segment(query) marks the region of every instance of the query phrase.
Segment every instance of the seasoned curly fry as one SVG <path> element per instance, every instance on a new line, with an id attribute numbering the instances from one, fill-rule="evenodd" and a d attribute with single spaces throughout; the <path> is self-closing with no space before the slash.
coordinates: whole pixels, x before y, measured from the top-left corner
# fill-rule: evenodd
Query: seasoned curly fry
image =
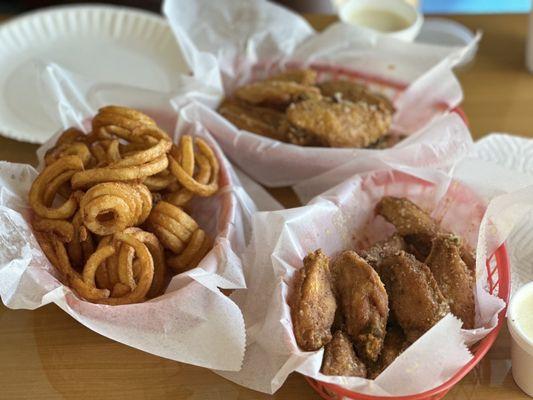
<path id="1" fill-rule="evenodd" d="M 119 182 L 106 182 L 94 186 L 81 198 L 80 207 L 81 215 L 85 225 L 89 229 L 93 232 L 100 235 L 106 235 L 121 231 L 128 227 L 143 223 L 149 215 L 152 204 L 152 199 L 149 190 L 143 184 L 131 184 Z"/>
<path id="2" fill-rule="evenodd" d="M 162 156 L 141 165 L 128 167 L 120 167 L 116 168 L 112 165 L 102 168 L 96 168 L 78 172 L 74 174 L 71 180 L 72 187 L 75 189 L 79 189 L 88 187 L 98 183 L 113 181 L 111 182 L 129 181 L 142 180 L 147 177 L 157 174 L 167 168 L 168 164 L 168 160 L 166 156 Z"/>
<path id="3" fill-rule="evenodd" d="M 47 195 L 45 200 L 46 187 L 52 181 L 61 175 L 63 179 L 69 179 L 66 177 L 74 175 L 78 171 L 83 171 L 83 161 L 77 156 L 66 156 L 57 160 L 45 168 L 32 184 L 29 195 L 29 202 L 36 214 L 43 218 L 56 219 L 63 219 L 71 217 L 75 212 L 77 208 L 77 202 L 73 195 L 58 208 L 52 208 L 51 203 L 53 200 L 53 192 Z M 61 185 L 55 185 L 58 187 Z"/>
<path id="4" fill-rule="evenodd" d="M 198 226 L 196 222 L 180 208 L 161 200 L 153 209 L 148 219 L 148 224 L 164 246 L 166 248 L 177 254 L 181 253 L 191 238 L 193 232 L 197 230 Z"/>
<path id="5" fill-rule="evenodd" d="M 144 300 L 150 289 L 152 283 L 154 271 L 154 265 L 152 257 L 146 245 L 130 235 L 122 233 L 115 234 L 115 239 L 124 242 L 133 248 L 136 256 L 140 263 L 140 272 L 138 281 L 134 289 L 122 297 L 101 299 L 97 302 L 113 305 L 128 304 L 140 302 Z"/>
<path id="6" fill-rule="evenodd" d="M 194 156 L 199 164 L 203 160 L 205 161 L 199 167 L 206 170 L 210 167 L 210 177 L 208 183 L 204 184 L 199 182 L 190 174 L 184 168 L 172 155 L 169 155 L 169 167 L 171 172 L 186 189 L 200 196 L 205 197 L 213 195 L 218 189 L 218 184 L 219 166 L 218 161 L 214 153 L 204 140 L 200 138 L 196 138 L 195 141 L 200 152 Z M 181 138 L 180 147 L 183 144 L 185 139 Z"/>
<path id="7" fill-rule="evenodd" d="M 88 166 L 92 158 L 92 155 L 88 147 L 85 143 L 81 142 L 74 142 L 70 143 L 66 143 L 57 145 L 47 151 L 44 157 L 45 165 L 49 165 L 58 159 L 64 156 L 69 155 L 73 155 L 77 156 L 81 159 L 84 166 Z"/>
<path id="8" fill-rule="evenodd" d="M 187 246 L 181 254 L 177 256 L 168 259 L 168 265 L 179 273 L 189 269 L 196 267 L 198 264 L 211 248 L 212 246 L 211 240 L 209 239 L 203 230 L 199 229 L 193 233 Z"/>
<path id="9" fill-rule="evenodd" d="M 68 255 L 74 267 L 81 269 L 89 257 L 94 251 L 94 242 L 91 233 L 87 231 L 86 227 L 84 226 L 80 211 L 78 211 L 75 215 L 72 221 L 73 231 L 73 235 L 72 239 L 67 246 Z"/>
<path id="10" fill-rule="evenodd" d="M 87 135 L 76 129 L 66 130 L 45 156 L 46 166 L 33 183 L 29 196 L 29 201 L 34 213 L 32 225 L 41 249 L 57 271 L 60 279 L 71 287 L 78 296 L 87 301 L 110 305 L 132 304 L 156 297 L 164 293 L 171 274 L 179 273 L 197 265 L 212 246 L 212 241 L 191 217 L 182 209 L 162 199 L 170 199 L 183 206 L 196 196 L 209 196 L 218 190 L 219 162 L 209 146 L 200 139 L 193 140 L 192 136 L 183 136 L 179 146 L 173 146 L 169 137 L 151 118 L 138 111 L 122 107 L 103 107 L 93 119 L 91 133 Z M 58 194 L 67 200 L 57 208 L 55 203 Z M 153 233 L 138 228 L 145 223 Z M 179 167 L 170 168 L 169 159 L 174 161 Z M 172 270 L 166 267 L 171 262 Z"/>
<path id="11" fill-rule="evenodd" d="M 73 224 L 69 222 L 64 220 L 44 219 L 38 218 L 32 224 L 34 229 L 41 232 L 55 235 L 60 241 L 67 243 L 71 242 L 74 236 L 74 229 Z"/>

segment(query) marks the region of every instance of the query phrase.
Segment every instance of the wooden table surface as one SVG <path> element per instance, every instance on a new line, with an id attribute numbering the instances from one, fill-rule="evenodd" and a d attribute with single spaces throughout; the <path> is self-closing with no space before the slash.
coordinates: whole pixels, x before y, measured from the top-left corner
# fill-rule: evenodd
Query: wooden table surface
<path id="1" fill-rule="evenodd" d="M 0 302 L 0 399 L 178 399 L 205 400 L 234 399 L 319 399 L 299 374 L 293 374 L 273 397 L 240 387 L 219 377 L 208 370 L 163 359 L 114 342 L 91 331 L 75 321 L 53 304 L 34 311 L 6 309 Z M 524 66 L 524 53 L 528 18 L 523 15 L 498 15 L 494 16 L 458 16 L 453 18 L 473 29 L 483 29 L 484 36 L 474 63 L 457 72 L 465 92 L 464 109 L 469 119 L 473 136 L 477 139 L 490 132 L 503 131 L 533 137 L 533 76 L 529 75 Z M 509 333 L 504 327 L 492 349 L 477 367 L 471 372 L 447 395 L 446 399 L 506 400 L 527 398 L 516 386 L 510 373 Z M 36 146 L 0 137 L 0 159 L 16 162 L 34 163 Z M 287 188 L 270 191 L 287 207 L 299 205 L 296 198 Z M 317 29 L 322 29 L 333 21 L 332 17 L 311 15 L 307 17 Z"/>

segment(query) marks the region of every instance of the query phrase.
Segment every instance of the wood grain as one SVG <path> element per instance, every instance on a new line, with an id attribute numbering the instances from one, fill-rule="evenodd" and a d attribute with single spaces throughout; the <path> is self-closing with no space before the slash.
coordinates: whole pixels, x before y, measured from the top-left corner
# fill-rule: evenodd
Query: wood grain
<path id="1" fill-rule="evenodd" d="M 165 399 L 213 400 L 228 399 L 241 400 L 264 399 L 320 399 L 298 374 L 293 374 L 274 396 L 264 395 L 235 385 L 204 369 L 174 362 L 141 352 L 98 335 L 75 321 L 53 304 L 34 311 L 11 310 L 0 304 L 0 399 L 106 399 L 110 400 Z M 485 34 L 475 62 L 457 72 L 465 92 L 464 109 L 469 119 L 473 135 L 476 139 L 492 131 L 504 131 L 533 137 L 533 118 L 529 108 L 533 105 L 533 79 L 524 68 L 524 51 L 527 23 L 526 17 L 521 15 L 457 16 L 452 18 L 474 29 L 482 29 Z M 446 399 L 504 400 L 528 398 L 516 387 L 510 372 L 509 335 L 505 327 L 496 343 L 480 364 L 470 373 L 447 395 Z M 0 159 L 14 162 L 35 163 L 35 146 L 0 137 Z M 287 207 L 298 206 L 298 201 L 291 190 L 282 188 L 269 191 Z M 316 29 L 322 29 L 335 20 L 331 16 L 307 15 L 308 19 Z"/>

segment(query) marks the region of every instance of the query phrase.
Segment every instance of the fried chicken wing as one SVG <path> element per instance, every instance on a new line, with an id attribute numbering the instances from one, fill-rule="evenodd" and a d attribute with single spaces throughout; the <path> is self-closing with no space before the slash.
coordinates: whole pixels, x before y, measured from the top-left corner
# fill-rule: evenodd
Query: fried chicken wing
<path id="1" fill-rule="evenodd" d="M 305 351 L 314 351 L 319 349 L 329 342 L 332 338 L 330 330 L 335 316 L 336 302 L 332 289 L 328 257 L 319 249 L 313 253 L 308 254 L 303 261 L 304 267 L 297 271 L 295 282 L 295 291 L 291 309 L 291 313 L 295 337 L 300 348 Z"/>
<path id="2" fill-rule="evenodd" d="M 252 106 L 229 100 L 225 100 L 220 106 L 218 112 L 240 129 L 246 130 L 255 133 L 274 139 L 282 141 L 286 139 L 281 128 L 286 116 L 282 112 L 269 108 Z"/>
<path id="3" fill-rule="evenodd" d="M 396 325 L 388 325 L 387 330 L 382 350 L 377 361 L 368 366 L 368 375 L 369 379 L 374 379 L 390 365 L 409 345 L 401 328 Z"/>
<path id="4" fill-rule="evenodd" d="M 475 318 L 474 281 L 464 261 L 461 259 L 460 252 L 459 238 L 452 235 L 441 234 L 433 239 L 431 251 L 426 261 L 442 293 L 446 299 L 450 307 L 451 312 L 463 321 L 463 327 L 466 329 L 474 329 Z"/>
<path id="5" fill-rule="evenodd" d="M 408 199 L 389 196 L 384 196 L 376 206 L 376 213 L 382 216 L 389 222 L 395 226 L 399 234 L 403 236 L 410 247 L 409 251 L 415 255 L 420 261 L 424 261 L 429 254 L 431 247 L 431 242 L 438 233 L 447 233 L 430 215 Z M 475 277 L 476 262 L 474 253 L 467 244 L 462 242 L 460 249 L 461 257 L 467 266 L 473 277 Z"/>
<path id="6" fill-rule="evenodd" d="M 324 375 L 345 376 L 366 377 L 367 372 L 364 363 L 357 357 L 352 344 L 346 334 L 339 330 L 334 333 L 333 338 L 325 347 L 321 371 Z"/>
<path id="7" fill-rule="evenodd" d="M 420 253 L 423 259 L 428 255 L 431 247 L 431 241 L 439 230 L 439 226 L 430 216 L 430 215 L 408 199 L 389 196 L 384 196 L 376 207 L 376 212 L 396 227 L 398 233 L 406 238 L 404 239 L 416 248 L 416 252 Z"/>
<path id="8" fill-rule="evenodd" d="M 284 72 L 277 74 L 266 79 L 266 81 L 288 81 L 293 82 L 304 85 L 315 85 L 317 76 L 317 72 L 311 69 L 291 69 Z"/>
<path id="9" fill-rule="evenodd" d="M 387 133 L 389 134 L 386 134 L 380 138 L 375 142 L 366 147 L 368 148 L 375 149 L 385 149 L 393 147 L 407 137 L 406 135 Z"/>
<path id="10" fill-rule="evenodd" d="M 262 106 L 275 108 L 283 111 L 289 104 L 308 99 L 320 99 L 321 95 L 319 89 L 313 86 L 308 86 L 289 81 L 259 81 L 238 88 L 235 92 L 235 97 L 252 105 Z"/>
<path id="11" fill-rule="evenodd" d="M 345 251 L 336 258 L 332 265 L 332 274 L 339 307 L 341 307 L 346 331 L 358 351 L 359 356 L 366 360 L 375 361 L 380 353 L 385 335 L 388 315 L 388 297 L 385 288 L 378 275 L 371 266 L 354 251 Z"/>
<path id="12" fill-rule="evenodd" d="M 382 110 L 392 114 L 395 112 L 395 108 L 390 100 L 384 96 L 370 91 L 364 85 L 346 80 L 332 80 L 323 82 L 317 85 L 324 96 L 338 98 L 353 102 L 365 102 L 370 105 L 374 105 L 378 107 Z"/>
<path id="13" fill-rule="evenodd" d="M 288 126 L 287 136 L 289 141 L 295 144 L 310 146 L 349 147 L 365 147 L 376 141 L 390 129 L 391 117 L 389 113 L 384 113 L 374 106 L 370 106 L 364 102 L 354 103 L 345 101 L 337 102 L 333 100 L 324 98 L 325 99 L 311 99 L 291 104 L 286 110 Z"/>
<path id="14" fill-rule="evenodd" d="M 396 254 L 402 250 L 406 250 L 406 246 L 405 242 L 401 236 L 396 233 L 387 239 L 376 243 L 368 249 L 362 252 L 361 251 L 361 255 L 369 265 L 373 267 L 381 277 L 381 265 L 383 260 L 392 255 Z"/>
<path id="15" fill-rule="evenodd" d="M 408 341 L 413 342 L 428 330 L 450 311 L 448 304 L 440 290 L 429 268 L 410 254 L 401 251 L 397 254 L 384 259 L 382 266 L 382 274 L 389 297 L 391 312 L 405 333 Z"/>

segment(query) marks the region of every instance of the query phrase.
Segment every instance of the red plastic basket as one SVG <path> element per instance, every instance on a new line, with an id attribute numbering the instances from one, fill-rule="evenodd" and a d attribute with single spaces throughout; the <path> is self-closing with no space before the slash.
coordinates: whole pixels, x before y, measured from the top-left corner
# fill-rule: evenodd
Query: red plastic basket
<path id="1" fill-rule="evenodd" d="M 346 399 L 369 400 L 423 400 L 430 399 L 435 400 L 440 399 L 445 396 L 447 392 L 471 370 L 477 365 L 488 351 L 494 342 L 501 328 L 505 318 L 506 307 L 498 314 L 498 324 L 489 334 L 474 346 L 471 350 L 474 356 L 470 362 L 465 365 L 451 378 L 439 386 L 425 392 L 406 396 L 390 396 L 386 397 L 378 396 L 372 396 L 350 391 L 339 386 L 323 382 L 307 377 L 305 377 L 308 382 L 317 392 L 323 398 L 329 400 Z M 510 288 L 510 264 L 508 254 L 505 245 L 501 245 L 497 250 L 489 259 L 486 264 L 488 276 L 487 280 L 489 292 L 495 294 L 507 303 L 509 298 Z"/>

